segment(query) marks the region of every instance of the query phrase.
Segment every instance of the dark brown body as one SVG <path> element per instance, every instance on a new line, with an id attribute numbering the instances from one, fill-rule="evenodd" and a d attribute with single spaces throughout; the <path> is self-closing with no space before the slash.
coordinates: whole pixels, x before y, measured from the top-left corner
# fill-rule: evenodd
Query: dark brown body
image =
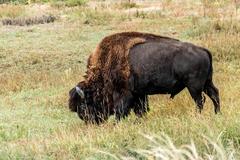
<path id="1" fill-rule="evenodd" d="M 70 104 L 70 108 L 79 108 L 74 110 L 77 110 L 81 119 L 88 117 L 82 113 L 87 111 L 87 115 L 95 115 L 88 119 L 86 121 L 100 122 L 107 119 L 111 114 L 115 114 L 117 119 L 127 116 L 132 108 L 138 116 L 141 116 L 148 111 L 148 95 L 157 94 L 170 94 L 172 98 L 186 87 L 189 91 L 201 112 L 205 99 L 202 95 L 204 91 L 213 101 L 215 108 L 215 113 L 219 112 L 220 110 L 219 94 L 217 88 L 213 85 L 212 78 L 213 69 L 212 68 L 212 58 L 210 53 L 207 49 L 166 37 L 151 38 L 151 35 L 147 35 L 143 43 L 137 44 L 130 48 L 128 56 L 124 61 L 128 61 L 129 75 L 125 74 L 122 77 L 121 66 L 123 65 L 118 66 L 118 61 L 114 62 L 115 68 L 112 64 L 111 68 L 107 67 L 109 77 L 104 74 L 106 69 L 99 69 L 97 73 L 101 73 L 103 77 L 94 81 L 84 81 L 78 84 L 87 97 L 84 101 L 87 101 L 84 108 L 81 98 L 77 100 L 74 87 L 70 92 L 70 98 L 69 102 L 73 102 L 74 97 L 77 102 Z M 111 91 L 107 101 L 103 98 L 108 91 L 108 87 L 102 89 L 102 91 L 97 90 L 99 85 L 106 85 L 110 83 L 109 88 Z M 96 94 L 101 95 L 96 97 Z M 95 98 L 98 97 L 99 100 Z"/>

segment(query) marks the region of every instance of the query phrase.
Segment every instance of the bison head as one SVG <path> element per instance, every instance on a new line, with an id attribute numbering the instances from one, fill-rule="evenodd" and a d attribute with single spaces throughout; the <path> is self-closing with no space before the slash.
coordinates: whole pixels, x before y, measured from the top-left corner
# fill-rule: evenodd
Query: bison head
<path id="1" fill-rule="evenodd" d="M 99 111 L 95 105 L 94 105 L 92 93 L 88 87 L 84 86 L 84 83 L 79 83 L 76 87 L 72 88 L 69 92 L 69 109 L 73 112 L 77 112 L 78 115 L 80 119 L 81 119 L 87 123 L 96 123 L 98 124 L 102 122 L 103 120 L 103 118 L 99 115 L 101 115 Z"/>

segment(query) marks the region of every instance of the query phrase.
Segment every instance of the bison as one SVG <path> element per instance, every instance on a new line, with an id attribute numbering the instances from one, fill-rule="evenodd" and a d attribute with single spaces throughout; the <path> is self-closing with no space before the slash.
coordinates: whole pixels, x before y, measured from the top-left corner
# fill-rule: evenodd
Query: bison
<path id="1" fill-rule="evenodd" d="M 96 49 L 90 56 L 88 60 L 86 75 L 84 76 L 84 80 L 80 82 L 73 88 L 69 91 L 69 107 L 71 111 L 76 112 L 80 118 L 86 122 L 94 123 L 98 124 L 107 120 L 109 116 L 114 114 L 117 120 L 126 117 L 132 109 L 136 115 L 140 117 L 149 112 L 148 101 L 148 95 L 159 94 L 170 94 L 171 99 L 185 88 L 187 88 L 201 113 L 205 100 L 205 96 L 201 92 L 207 93 L 214 105 L 214 110 L 216 114 L 220 111 L 219 91 L 214 85 L 212 79 L 213 74 L 212 59 L 211 53 L 206 49 L 187 42 L 182 42 L 176 39 L 156 35 L 147 33 L 131 32 L 123 32 L 114 34 L 106 37 L 99 43 Z"/>

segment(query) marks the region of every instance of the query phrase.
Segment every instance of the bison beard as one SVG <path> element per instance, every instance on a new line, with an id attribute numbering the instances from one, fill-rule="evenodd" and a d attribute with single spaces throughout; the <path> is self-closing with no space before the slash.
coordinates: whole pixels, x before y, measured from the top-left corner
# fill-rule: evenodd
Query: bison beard
<path id="1" fill-rule="evenodd" d="M 104 38 L 98 45 L 95 51 L 89 56 L 86 75 L 84 77 L 84 81 L 78 83 L 77 87 L 73 88 L 69 93 L 70 96 L 69 101 L 69 107 L 72 112 L 77 112 L 80 118 L 87 122 L 100 124 L 99 123 L 107 120 L 109 116 L 115 114 L 118 120 L 127 116 L 133 108 L 136 115 L 141 116 L 149 110 L 148 105 L 148 94 L 165 93 L 170 93 L 172 98 L 184 88 L 187 87 L 191 90 L 191 86 L 182 83 L 183 79 L 179 81 L 169 80 L 174 82 L 174 86 L 167 88 L 171 91 L 164 91 L 164 87 L 157 90 L 157 92 L 152 89 L 151 83 L 146 81 L 148 86 L 144 88 L 149 91 L 141 90 L 143 87 L 140 80 L 136 78 L 140 76 L 137 71 L 140 68 L 133 69 L 140 64 L 135 63 L 134 59 L 130 62 L 131 58 L 139 58 L 133 56 L 138 56 L 132 53 L 130 58 L 129 54 L 130 49 L 139 52 L 138 49 L 142 52 L 141 47 L 133 47 L 136 46 L 142 46 L 138 44 L 148 45 L 148 42 L 165 43 L 170 46 L 182 48 L 176 45 L 182 45 L 187 48 L 187 44 L 171 38 L 159 36 L 151 34 L 134 32 L 125 32 L 123 33 L 117 33 Z M 204 77 L 206 82 L 202 90 L 203 91 L 208 94 L 213 101 L 215 106 L 215 113 L 220 110 L 218 94 L 218 90 L 214 86 L 211 79 L 212 77 L 212 66 L 207 68 L 209 73 Z M 195 101 L 200 109 L 201 110 L 203 105 L 202 96 L 200 98 L 198 93 L 190 90 L 192 97 Z M 207 50 L 199 47 L 200 52 L 206 52 L 210 64 L 211 62 L 211 55 Z M 145 46 L 150 50 L 155 46 Z M 79 93 L 79 89 L 84 92 L 84 96 Z M 143 55 L 139 53 L 139 56 Z M 157 89 L 159 86 L 155 86 Z"/>

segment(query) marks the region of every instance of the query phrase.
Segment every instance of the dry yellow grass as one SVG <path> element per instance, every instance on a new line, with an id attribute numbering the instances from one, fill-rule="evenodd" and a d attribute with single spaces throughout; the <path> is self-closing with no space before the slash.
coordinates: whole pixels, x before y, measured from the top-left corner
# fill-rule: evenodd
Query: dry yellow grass
<path id="1" fill-rule="evenodd" d="M 0 5 L 0 18 L 8 17 L 13 18 L 23 15 L 25 12 L 25 7 L 21 5 L 15 6 L 17 5 L 6 5 L 2 4 L 4 5 Z"/>

